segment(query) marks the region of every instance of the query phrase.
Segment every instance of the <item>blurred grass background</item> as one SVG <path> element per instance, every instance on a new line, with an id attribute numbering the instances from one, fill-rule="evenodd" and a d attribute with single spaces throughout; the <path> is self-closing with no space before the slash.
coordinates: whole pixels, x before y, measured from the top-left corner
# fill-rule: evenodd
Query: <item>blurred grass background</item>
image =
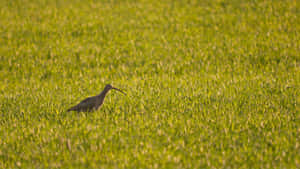
<path id="1" fill-rule="evenodd" d="M 299 66 L 299 3 L 295 0 L 276 0 L 272 1 L 250 0 L 241 1 L 217 0 L 190 1 L 170 0 L 161 1 L 141 0 L 94 0 L 80 1 L 58 0 L 54 1 L 46 0 L 1 0 L 0 6 L 0 168 L 178 168 L 300 168 L 300 161 Z M 65 110 L 86 97 L 98 94 L 109 83 L 126 91 L 128 97 L 112 91 L 108 95 L 102 108 L 95 113 L 67 113 Z"/>

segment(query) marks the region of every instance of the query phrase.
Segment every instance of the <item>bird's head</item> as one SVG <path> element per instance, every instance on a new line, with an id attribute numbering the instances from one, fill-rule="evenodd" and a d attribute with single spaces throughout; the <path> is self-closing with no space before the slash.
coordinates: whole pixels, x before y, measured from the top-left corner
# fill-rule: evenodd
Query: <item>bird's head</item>
<path id="1" fill-rule="evenodd" d="M 112 86 L 113 85 L 107 84 L 104 89 L 104 90 L 109 91 L 111 89 L 117 90 L 118 91 L 126 95 L 126 93 L 125 93 L 121 90 Z"/>
<path id="2" fill-rule="evenodd" d="M 112 85 L 108 84 L 107 84 L 104 89 L 105 90 L 109 90 L 113 88 Z"/>

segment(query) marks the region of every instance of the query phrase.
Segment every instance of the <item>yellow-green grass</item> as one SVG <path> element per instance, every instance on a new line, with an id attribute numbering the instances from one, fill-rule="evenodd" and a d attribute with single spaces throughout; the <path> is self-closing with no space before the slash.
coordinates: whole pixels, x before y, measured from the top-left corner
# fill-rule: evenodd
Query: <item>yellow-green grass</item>
<path id="1" fill-rule="evenodd" d="M 254 168 L 300 168 L 300 134 L 299 91 L 300 83 L 299 2 L 295 0 L 276 0 L 272 1 L 254 0 L 210 0 L 196 1 L 166 0 L 162 1 L 138 0 L 90 0 L 84 1 L 76 0 L 0 0 L 0 168 L 7 168 Z M 87 97 L 98 94 L 109 83 L 126 91 L 127 97 L 111 90 L 102 108 L 94 113 L 66 112 L 66 109 Z"/>

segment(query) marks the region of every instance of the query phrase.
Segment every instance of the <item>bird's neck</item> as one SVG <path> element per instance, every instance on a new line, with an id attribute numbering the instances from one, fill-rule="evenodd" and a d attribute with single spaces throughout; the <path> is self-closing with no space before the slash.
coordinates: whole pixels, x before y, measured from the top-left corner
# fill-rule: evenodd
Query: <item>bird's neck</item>
<path id="1" fill-rule="evenodd" d="M 98 96 L 105 97 L 109 90 L 104 89 Z"/>

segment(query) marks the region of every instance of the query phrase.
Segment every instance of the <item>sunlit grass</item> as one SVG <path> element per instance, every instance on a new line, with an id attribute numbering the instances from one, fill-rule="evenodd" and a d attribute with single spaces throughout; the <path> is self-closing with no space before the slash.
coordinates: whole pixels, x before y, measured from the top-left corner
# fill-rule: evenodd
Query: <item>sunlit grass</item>
<path id="1" fill-rule="evenodd" d="M 40 0 L 13 1 L 5 0 L 0 3 L 0 168 L 7 168 L 146 168 L 300 168 L 300 163 L 299 64 L 299 25 L 296 1 L 221 1 L 152 1 L 148 0 L 108 1 L 61 1 Z M 126 91 L 127 96 L 112 91 L 108 94 L 102 109 L 92 113 L 65 112 L 68 108 L 86 97 L 98 94 L 108 83 Z"/>

